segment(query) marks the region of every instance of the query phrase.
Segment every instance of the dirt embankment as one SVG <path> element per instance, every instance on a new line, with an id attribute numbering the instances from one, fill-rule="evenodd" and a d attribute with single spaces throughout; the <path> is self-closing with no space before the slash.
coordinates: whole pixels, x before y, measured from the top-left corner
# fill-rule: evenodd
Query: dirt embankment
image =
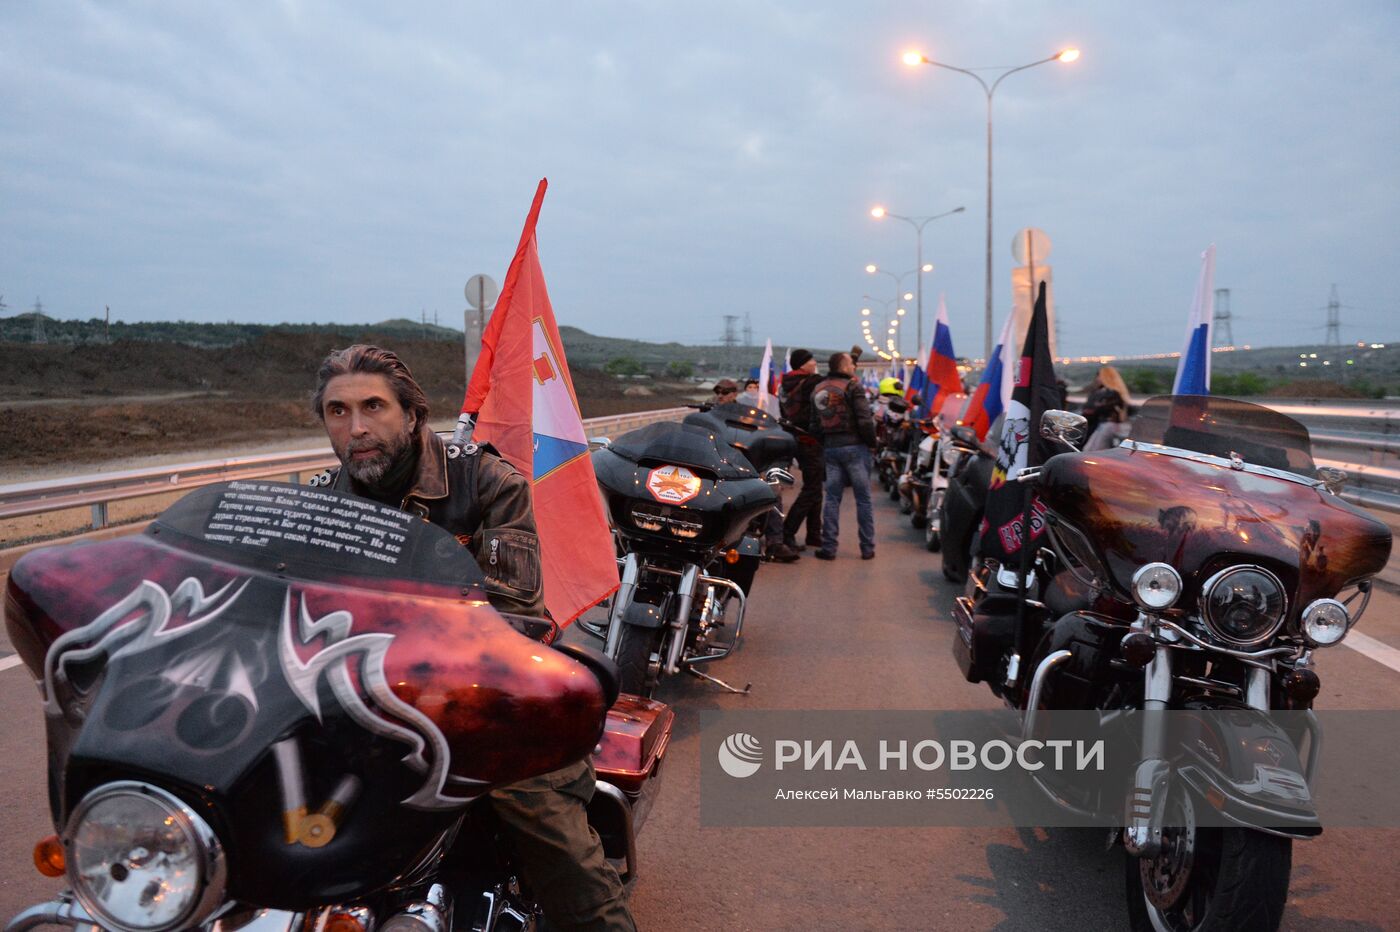
<path id="1" fill-rule="evenodd" d="M 206 449 L 233 443 L 270 441 L 303 435 L 312 440 L 322 435 L 309 405 L 319 364 L 329 350 L 356 342 L 375 342 L 374 333 L 269 333 L 250 343 L 215 350 L 168 343 L 125 342 L 108 345 L 50 345 L 0 344 L 0 484 L 8 473 L 55 463 L 102 463 L 115 458 Z M 400 355 L 423 387 L 435 418 L 450 418 L 459 410 L 464 389 L 462 347 L 453 341 L 383 341 Z M 648 383 L 649 396 L 625 392 L 630 384 L 600 372 L 580 369 L 572 373 L 583 417 L 595 417 L 681 404 L 696 390 L 685 383 Z"/>

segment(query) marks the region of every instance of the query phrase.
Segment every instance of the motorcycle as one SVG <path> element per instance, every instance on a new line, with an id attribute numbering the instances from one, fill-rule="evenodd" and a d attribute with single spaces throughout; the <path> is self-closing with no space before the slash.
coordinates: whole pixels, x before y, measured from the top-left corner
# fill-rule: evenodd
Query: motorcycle
<path id="1" fill-rule="evenodd" d="M 982 448 L 973 429 L 955 424 L 940 437 L 938 455 L 941 469 L 947 469 L 946 485 L 936 502 L 929 503 L 932 518 L 925 529 L 927 549 L 941 551 L 941 572 L 946 579 L 960 585 L 966 583 L 972 562 L 972 547 L 984 513 L 987 492 L 994 465 L 994 458 Z"/>
<path id="2" fill-rule="evenodd" d="M 925 528 L 925 547 L 934 553 L 940 548 L 940 538 L 936 515 L 939 502 L 944 497 L 948 476 L 948 465 L 940 454 L 942 439 L 947 431 L 946 425 L 954 424 L 967 399 L 965 394 L 953 393 L 946 396 L 937 412 L 932 417 L 911 421 L 912 436 L 904 468 L 898 482 L 902 503 L 901 511 L 910 515 L 911 525 L 915 528 Z"/>
<path id="3" fill-rule="evenodd" d="M 703 406 L 679 422 L 657 422 L 606 442 L 592 454 L 594 469 L 618 543 L 621 582 L 605 624 L 584 627 L 605 640 L 604 653 L 618 664 L 623 691 L 651 697 L 663 678 L 685 670 L 730 692 L 747 693 L 703 671 L 701 667 L 727 657 L 741 642 L 747 597 L 760 562 L 762 523 L 779 502 L 774 487 L 793 484 L 793 476 L 780 466 L 793 458 L 797 443 L 775 418 L 755 408 L 731 403 Z"/>
<path id="4" fill-rule="evenodd" d="M 629 880 L 637 874 L 635 834 L 654 797 L 674 715 L 666 705 L 637 697 L 618 697 L 616 668 L 596 651 L 558 644 L 553 622 L 498 614 L 486 601 L 483 575 L 468 550 L 448 533 L 411 515 L 351 495 L 268 480 L 208 485 L 182 498 L 142 533 L 110 541 L 55 546 L 26 554 L 10 572 L 3 616 L 15 649 L 39 684 L 46 724 L 51 815 L 56 832 L 35 846 L 35 864 L 47 876 L 67 876 L 67 889 L 10 920 L 10 932 L 54 924 L 87 930 L 344 930 L 535 930 L 540 913 L 483 798 L 490 789 L 554 770 L 593 753 L 599 779 L 588 817 Z"/>
<path id="5" fill-rule="evenodd" d="M 953 652 L 966 679 L 984 683 L 1021 714 L 1026 737 L 1036 733 L 1036 714 L 1055 709 L 1097 710 L 1103 720 L 1125 710 L 1219 712 L 1220 733 L 1169 743 L 1160 721 L 1144 715 L 1125 802 L 1076 796 L 1077 788 L 1035 779 L 1065 809 L 1120 811 L 1130 918 L 1134 930 L 1276 929 L 1286 900 L 1293 840 L 1315 837 L 1322 830 L 1307 790 L 1322 739 L 1310 707 L 1320 688 L 1312 654 L 1340 642 L 1365 611 L 1371 579 L 1387 562 L 1392 538 L 1386 525 L 1337 497 L 1344 473 L 1314 466 L 1306 428 L 1268 408 L 1211 395 L 1151 398 L 1136 417 L 1130 438 L 1114 450 L 1060 454 L 1015 478 L 1032 486 L 1040 502 L 1029 509 L 1034 560 L 1028 572 L 984 558 L 975 568 L 966 594 L 956 600 Z M 1075 450 L 1085 419 L 1066 411 L 1046 411 L 1041 434 Z M 1293 734 L 1266 716 L 1271 710 L 1302 713 L 1305 734 Z"/>
<path id="6" fill-rule="evenodd" d="M 881 396 L 875 410 L 876 440 L 874 459 L 875 474 L 882 488 L 886 490 L 892 501 L 900 501 L 899 478 L 904 469 L 909 450 L 911 436 L 910 429 L 906 416 L 909 409 L 908 402 L 900 395 Z"/>

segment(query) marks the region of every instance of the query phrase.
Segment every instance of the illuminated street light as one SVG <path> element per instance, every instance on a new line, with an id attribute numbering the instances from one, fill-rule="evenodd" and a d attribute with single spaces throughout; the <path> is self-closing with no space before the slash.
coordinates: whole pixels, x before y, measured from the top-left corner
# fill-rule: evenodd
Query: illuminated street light
<path id="1" fill-rule="evenodd" d="M 926 64 L 965 74 L 977 81 L 984 91 L 987 103 L 986 135 L 987 143 L 986 224 L 985 269 L 985 322 L 984 357 L 990 358 L 992 346 L 992 279 L 992 259 L 993 149 L 992 144 L 993 136 L 992 107 L 994 93 L 1002 81 L 1009 75 L 1053 61 L 1068 63 L 1076 61 L 1080 56 L 1080 50 L 1076 48 L 1066 48 L 1049 57 L 1003 71 L 990 85 L 979 75 L 972 71 L 936 61 L 917 51 L 906 52 L 901 58 L 906 65 L 915 66 Z"/>
<path id="2" fill-rule="evenodd" d="M 933 265 L 922 261 L 922 235 L 924 227 L 931 221 L 965 211 L 965 207 L 960 206 L 940 214 L 920 217 L 910 217 L 889 213 L 883 206 L 877 205 L 870 210 L 871 216 L 878 220 L 888 217 L 909 223 L 916 230 L 916 267 L 920 272 L 927 273 L 933 271 Z M 916 305 L 918 325 L 917 332 L 919 347 L 923 347 L 922 324 L 923 320 L 922 307 L 922 273 L 916 277 L 917 297 Z"/>

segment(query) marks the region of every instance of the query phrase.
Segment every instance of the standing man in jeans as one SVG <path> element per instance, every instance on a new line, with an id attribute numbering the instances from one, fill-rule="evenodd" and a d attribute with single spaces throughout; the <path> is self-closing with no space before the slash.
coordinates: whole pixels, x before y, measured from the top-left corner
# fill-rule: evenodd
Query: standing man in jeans
<path id="1" fill-rule="evenodd" d="M 822 440 L 826 472 L 821 548 L 814 554 L 818 559 L 834 561 L 838 543 L 840 507 L 845 485 L 852 487 L 857 509 L 860 548 L 862 559 L 873 559 L 875 555 L 874 522 L 870 488 L 871 449 L 875 441 L 875 426 L 868 399 L 861 385 L 854 379 L 855 363 L 850 353 L 837 353 L 830 356 L 828 376 L 812 389 L 811 432 Z"/>
<path id="2" fill-rule="evenodd" d="M 811 396 L 815 386 L 823 380 L 817 372 L 817 362 L 810 351 L 800 348 L 790 351 L 791 370 L 782 377 L 780 392 L 780 407 L 789 430 L 797 442 L 796 459 L 802 475 L 801 489 L 788 511 L 783 530 L 785 544 L 791 549 L 800 551 L 809 546 L 815 550 L 821 548 L 821 505 L 826 473 L 822 443 L 809 432 L 812 416 Z M 806 522 L 806 544 L 799 543 L 796 535 Z"/>

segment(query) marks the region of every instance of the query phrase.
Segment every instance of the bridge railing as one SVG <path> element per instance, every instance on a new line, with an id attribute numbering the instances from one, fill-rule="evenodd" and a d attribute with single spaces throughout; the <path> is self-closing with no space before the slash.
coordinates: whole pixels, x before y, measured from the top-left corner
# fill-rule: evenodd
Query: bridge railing
<path id="1" fill-rule="evenodd" d="M 304 473 L 312 473 L 336 465 L 337 460 L 327 445 L 299 450 L 202 461 L 33 482 L 0 485 L 0 519 L 23 517 L 70 509 L 90 508 L 90 529 L 97 530 L 108 526 L 108 506 L 114 502 L 182 491 L 217 482 L 284 476 L 296 483 Z M 614 436 L 657 421 L 678 419 L 692 409 L 678 407 L 588 419 L 584 420 L 585 433 L 590 439 L 602 436 Z"/>

